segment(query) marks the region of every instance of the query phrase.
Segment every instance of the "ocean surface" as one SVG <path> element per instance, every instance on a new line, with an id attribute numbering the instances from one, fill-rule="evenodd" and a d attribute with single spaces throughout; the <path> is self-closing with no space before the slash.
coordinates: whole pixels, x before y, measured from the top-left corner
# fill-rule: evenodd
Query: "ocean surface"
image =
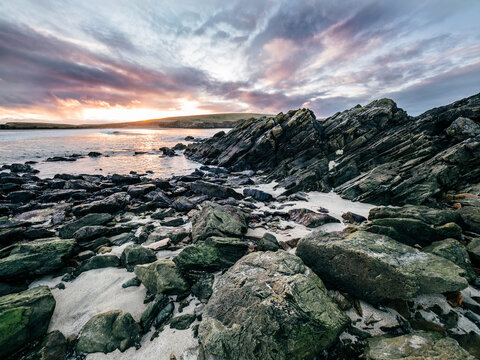
<path id="1" fill-rule="evenodd" d="M 159 149 L 164 146 L 171 147 L 180 142 L 188 144 L 183 138 L 190 136 L 199 139 L 211 136 L 222 129 L 79 129 L 75 130 L 0 130 L 0 166 L 4 164 L 21 163 L 28 161 L 37 161 L 32 166 L 41 172 L 37 175 L 42 178 L 51 177 L 58 173 L 81 174 L 127 174 L 133 171 L 140 173 L 153 172 L 152 177 L 168 177 L 172 175 L 187 174 L 200 165 L 185 158 L 181 152 L 177 152 L 181 156 L 169 157 L 163 156 Z M 78 154 L 84 156 L 73 162 L 46 162 L 46 159 L 54 156 L 67 157 L 74 154 Z M 101 157 L 88 157 L 87 154 L 92 151 L 102 153 Z"/>

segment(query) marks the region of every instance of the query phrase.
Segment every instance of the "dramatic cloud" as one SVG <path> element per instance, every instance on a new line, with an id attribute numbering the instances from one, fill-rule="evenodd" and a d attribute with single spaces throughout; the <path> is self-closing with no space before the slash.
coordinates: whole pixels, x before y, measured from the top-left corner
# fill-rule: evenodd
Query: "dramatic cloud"
<path id="1" fill-rule="evenodd" d="M 473 0 L 454 3 L 448 0 L 417 1 L 323 0 L 194 1 L 129 1 L 119 0 L 64 2 L 0 1 L 0 120 L 27 119 L 71 122 L 131 120 L 182 114 L 248 111 L 274 113 L 300 107 L 310 107 L 320 116 L 326 116 L 354 105 L 389 96 L 413 115 L 480 91 L 480 26 L 476 15 L 480 12 L 480 2 Z"/>

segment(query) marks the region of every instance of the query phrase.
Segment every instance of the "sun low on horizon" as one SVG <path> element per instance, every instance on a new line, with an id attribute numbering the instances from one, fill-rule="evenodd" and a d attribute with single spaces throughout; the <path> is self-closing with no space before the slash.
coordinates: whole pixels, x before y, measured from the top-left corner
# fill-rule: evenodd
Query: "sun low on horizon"
<path id="1" fill-rule="evenodd" d="M 302 107 L 311 108 L 319 118 L 382 97 L 391 98 L 412 115 L 478 92 L 480 80 L 480 26 L 477 18 L 480 11 L 480 2 L 436 0 L 427 2 L 409 1 L 302 1 L 270 0 L 225 2 L 220 0 L 196 1 L 90 1 L 74 2 L 0 0 L 0 123 L 11 121 L 36 121 L 79 124 L 97 122 L 132 121 L 175 116 L 236 112 L 276 113 Z"/>

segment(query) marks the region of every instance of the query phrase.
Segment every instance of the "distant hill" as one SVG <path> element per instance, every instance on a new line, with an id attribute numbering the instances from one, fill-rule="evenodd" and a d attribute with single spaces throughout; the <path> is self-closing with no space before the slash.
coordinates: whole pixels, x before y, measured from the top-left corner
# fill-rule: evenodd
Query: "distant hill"
<path id="1" fill-rule="evenodd" d="M 78 129 L 101 128 L 153 128 L 157 127 L 164 128 L 229 128 L 234 127 L 242 120 L 253 118 L 259 118 L 268 114 L 250 113 L 218 113 L 220 114 L 198 115 L 171 117 L 145 120 L 130 122 L 126 122 L 99 124 L 91 124 L 81 125 L 34 122 L 8 122 L 4 124 L 0 124 L 0 129 Z"/>

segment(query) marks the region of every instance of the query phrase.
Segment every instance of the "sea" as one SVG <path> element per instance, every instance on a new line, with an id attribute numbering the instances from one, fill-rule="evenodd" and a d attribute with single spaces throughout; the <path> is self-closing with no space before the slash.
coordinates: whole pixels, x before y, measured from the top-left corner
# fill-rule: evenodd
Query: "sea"
<path id="1" fill-rule="evenodd" d="M 160 178 L 165 178 L 170 176 L 187 174 L 199 167 L 199 163 L 187 159 L 180 150 L 177 157 L 165 157 L 158 149 L 165 146 L 171 147 L 178 143 L 188 144 L 184 137 L 192 136 L 196 139 L 202 139 L 211 136 L 220 131 L 230 129 L 156 129 L 78 129 L 32 130 L 0 130 L 0 165 L 33 161 L 32 167 L 39 170 L 38 176 L 42 178 L 48 178 L 60 173 L 75 174 L 128 174 L 133 171 L 138 173 Z M 76 161 L 68 162 L 46 162 L 47 158 L 58 157 L 67 157 L 76 154 L 81 156 Z M 88 152 L 99 152 L 103 156 L 95 157 L 89 157 Z"/>

